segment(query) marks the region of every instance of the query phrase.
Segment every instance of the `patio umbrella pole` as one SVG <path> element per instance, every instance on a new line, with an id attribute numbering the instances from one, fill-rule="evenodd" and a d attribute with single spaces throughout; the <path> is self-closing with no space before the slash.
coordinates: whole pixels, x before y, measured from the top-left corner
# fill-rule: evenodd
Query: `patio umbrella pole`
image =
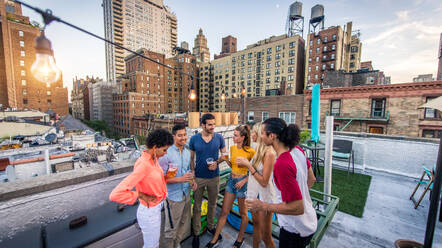
<path id="1" fill-rule="evenodd" d="M 432 194 L 427 222 L 424 247 L 428 248 L 432 247 L 433 240 L 435 227 L 437 216 L 438 204 L 440 197 L 440 192 L 442 176 L 442 137 L 440 137 L 440 141 L 437 162 L 437 167 L 435 173 L 435 180 L 433 186 L 433 190 Z"/>

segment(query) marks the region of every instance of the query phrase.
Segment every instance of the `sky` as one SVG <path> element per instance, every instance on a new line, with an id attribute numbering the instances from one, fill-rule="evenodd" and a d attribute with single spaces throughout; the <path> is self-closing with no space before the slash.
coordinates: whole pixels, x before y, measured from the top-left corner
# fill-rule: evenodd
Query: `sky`
<path id="1" fill-rule="evenodd" d="M 383 70 L 386 75 L 392 76 L 392 83 L 412 82 L 412 78 L 420 74 L 430 74 L 436 75 L 439 38 L 442 31 L 442 0 L 430 0 L 326 0 L 324 1 L 303 1 L 303 15 L 305 19 L 304 38 L 307 34 L 311 8 L 316 4 L 323 4 L 325 11 L 325 27 L 344 25 L 349 21 L 353 21 L 353 30 L 360 30 L 362 45 L 362 61 L 372 60 L 374 69 Z M 261 0 L 164 0 L 165 5 L 169 6 L 178 18 L 178 44 L 186 40 L 192 48 L 200 27 L 207 38 L 212 60 L 214 54 L 219 54 L 221 50 L 221 38 L 230 35 L 237 37 L 238 50 L 242 50 L 248 45 L 271 36 L 284 34 L 289 5 L 295 1 Z M 63 82 L 70 92 L 74 77 L 83 78 L 90 76 L 106 78 L 104 42 L 65 25 L 53 22 L 46 29 L 46 36 L 51 40 L 57 64 L 63 73 Z M 54 15 L 100 36 L 104 37 L 103 11 L 100 0 L 23 0 L 29 4 L 44 9 L 51 9 Z M 23 14 L 38 22 L 42 23 L 41 17 L 32 10 L 23 7 Z"/>

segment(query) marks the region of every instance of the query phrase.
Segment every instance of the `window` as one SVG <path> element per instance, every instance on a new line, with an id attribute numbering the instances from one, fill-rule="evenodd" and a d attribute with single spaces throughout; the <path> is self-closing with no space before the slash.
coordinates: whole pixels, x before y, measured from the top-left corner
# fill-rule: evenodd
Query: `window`
<path id="1" fill-rule="evenodd" d="M 311 67 L 309 65 L 308 70 L 308 72 L 311 72 Z"/>
<path id="2" fill-rule="evenodd" d="M 340 114 L 341 100 L 331 100 L 330 109 L 331 116 L 339 116 Z"/>
<path id="3" fill-rule="evenodd" d="M 429 138 L 438 138 L 442 135 L 442 131 L 440 130 L 432 130 L 424 129 L 422 132 L 422 137 Z"/>
<path id="4" fill-rule="evenodd" d="M 21 76 L 26 76 L 26 71 L 25 70 L 21 70 Z"/>
<path id="5" fill-rule="evenodd" d="M 22 60 L 20 60 L 20 66 L 24 66 L 24 61 Z"/>
<path id="6" fill-rule="evenodd" d="M 332 44 L 332 50 L 333 52 L 336 48 L 336 45 L 334 44 Z"/>
<path id="7" fill-rule="evenodd" d="M 293 81 L 294 80 L 294 76 L 292 75 L 288 75 L 288 81 Z"/>
<path id="8" fill-rule="evenodd" d="M 22 92 L 23 95 L 27 95 L 27 90 L 25 89 L 23 89 Z"/>
<path id="9" fill-rule="evenodd" d="M 369 127 L 369 133 L 379 134 L 383 134 L 383 127 L 377 127 L 371 126 L 373 127 Z"/>
<path id="10" fill-rule="evenodd" d="M 295 55 L 295 50 L 290 50 L 289 55 L 291 57 Z"/>
<path id="11" fill-rule="evenodd" d="M 26 80 L 21 80 L 21 84 L 22 86 L 26 86 L 27 84 Z"/>
<path id="12" fill-rule="evenodd" d="M 331 69 L 334 69 L 334 63 L 331 63 L 330 66 Z"/>
<path id="13" fill-rule="evenodd" d="M 324 42 L 328 42 L 328 37 L 326 35 L 324 38 Z"/>
<path id="14" fill-rule="evenodd" d="M 386 100 L 385 98 L 383 99 L 372 99 L 372 103 L 371 116 L 374 117 L 381 117 L 381 118 L 385 116 L 385 106 Z"/>
<path id="15" fill-rule="evenodd" d="M 312 46 L 313 44 L 313 40 L 310 40 L 309 45 Z"/>
<path id="16" fill-rule="evenodd" d="M 28 104 L 28 100 L 27 99 L 23 99 L 23 104 L 26 104 L 24 105 Z"/>
<path id="17" fill-rule="evenodd" d="M 280 61 L 276 61 L 278 62 L 275 62 L 275 67 L 280 67 L 280 63 L 281 65 Z"/>
<path id="18" fill-rule="evenodd" d="M 318 79 L 318 75 L 316 73 L 315 77 L 316 81 Z"/>
<path id="19" fill-rule="evenodd" d="M 352 46 L 351 48 L 351 52 L 354 53 L 354 52 L 358 52 L 358 47 L 356 46 Z"/>
<path id="20" fill-rule="evenodd" d="M 289 48 L 294 48 L 295 46 L 295 42 L 290 42 L 289 44 Z M 311 40 L 310 42 L 312 42 Z M 312 45 L 312 44 L 311 43 L 311 45 Z"/>
<path id="21" fill-rule="evenodd" d="M 271 66 L 271 64 L 269 63 L 266 64 L 266 69 L 269 69 Z"/>
<path id="22" fill-rule="evenodd" d="M 319 62 L 319 57 L 318 55 L 315 59 L 316 62 Z"/>
<path id="23" fill-rule="evenodd" d="M 253 111 L 249 111 L 248 114 L 248 121 L 254 121 L 254 112 Z"/>
<path id="24" fill-rule="evenodd" d="M 309 49 L 309 54 L 312 54 L 312 49 Z"/>
<path id="25" fill-rule="evenodd" d="M 319 66 L 317 64 L 315 67 L 316 72 L 317 71 L 319 70 Z"/>
<path id="26" fill-rule="evenodd" d="M 277 52 L 281 50 L 281 46 L 279 44 L 278 46 L 277 44 L 276 49 Z"/>
<path id="27" fill-rule="evenodd" d="M 355 59 L 355 55 L 353 54 L 351 54 L 350 57 L 351 60 L 354 60 Z"/>
<path id="28" fill-rule="evenodd" d="M 318 46 L 316 49 L 316 53 L 320 53 L 320 48 Z"/>
<path id="29" fill-rule="evenodd" d="M 275 59 L 280 59 L 280 53 L 279 53 L 275 55 Z"/>
<path id="30" fill-rule="evenodd" d="M 262 112 L 262 121 L 261 119 L 262 122 L 269 118 L 269 113 L 267 112 Z"/>
<path id="31" fill-rule="evenodd" d="M 272 52 L 272 48 L 268 48 L 267 50 L 267 54 L 273 53 Z"/>
<path id="32" fill-rule="evenodd" d="M 425 108 L 424 117 L 425 118 L 429 118 L 433 119 L 437 118 L 441 118 L 440 113 L 438 110 L 433 109 L 429 108 Z M 426 99 L 426 103 L 427 102 L 437 97 L 427 97 Z"/>
<path id="33" fill-rule="evenodd" d="M 312 58 L 310 56 L 308 59 L 308 62 L 312 62 Z"/>
<path id="34" fill-rule="evenodd" d="M 321 43 L 321 39 L 319 37 L 317 40 L 317 44 L 320 44 Z"/>
<path id="35" fill-rule="evenodd" d="M 24 41 L 19 41 L 20 47 L 24 47 Z"/>
<path id="36" fill-rule="evenodd" d="M 293 59 L 289 59 L 288 62 L 289 65 L 293 65 L 294 63 L 294 59 L 292 58 Z M 311 58 L 308 59 L 311 60 Z"/>
<path id="37" fill-rule="evenodd" d="M 326 65 L 324 64 L 322 64 L 322 70 L 325 70 L 326 69 Z"/>
<path id="38" fill-rule="evenodd" d="M 21 57 L 25 57 L 25 51 L 20 51 Z"/>
<path id="39" fill-rule="evenodd" d="M 51 91 L 47 91 L 47 96 L 51 96 Z"/>
<path id="40" fill-rule="evenodd" d="M 331 58 L 332 60 L 335 59 L 335 54 L 331 54 Z"/>
<path id="41" fill-rule="evenodd" d="M 312 112 L 312 100 L 309 100 L 309 104 L 308 115 L 311 116 Z"/>
<path id="42" fill-rule="evenodd" d="M 295 124 L 296 120 L 296 112 L 279 112 L 279 118 L 283 119 L 287 124 Z"/>
<path id="43" fill-rule="evenodd" d="M 324 46 L 323 49 L 324 52 L 328 51 L 327 50 L 327 46 Z"/>
<path id="44" fill-rule="evenodd" d="M 294 67 L 288 67 L 288 71 L 289 73 L 294 72 Z"/>
<path id="45" fill-rule="evenodd" d="M 355 65 L 352 61 L 350 64 L 350 68 L 354 68 L 355 66 Z"/>
<path id="46" fill-rule="evenodd" d="M 335 35 L 337 34 L 333 34 L 332 37 L 333 41 L 336 41 L 337 36 Z"/>

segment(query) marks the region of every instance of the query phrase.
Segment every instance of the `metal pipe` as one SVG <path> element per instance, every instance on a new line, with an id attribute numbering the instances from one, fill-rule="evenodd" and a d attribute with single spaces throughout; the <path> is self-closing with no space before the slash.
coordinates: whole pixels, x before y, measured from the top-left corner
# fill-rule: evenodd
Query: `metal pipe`
<path id="1" fill-rule="evenodd" d="M 431 198 L 429 212 L 427 220 L 427 224 L 426 228 L 424 248 L 428 248 L 432 247 L 434 235 L 434 231 L 437 217 L 438 203 L 440 198 L 440 192 L 442 177 L 442 137 L 440 137 L 440 141 L 437 162 L 437 167 L 435 173 L 435 179 L 433 183 L 432 197 Z"/>

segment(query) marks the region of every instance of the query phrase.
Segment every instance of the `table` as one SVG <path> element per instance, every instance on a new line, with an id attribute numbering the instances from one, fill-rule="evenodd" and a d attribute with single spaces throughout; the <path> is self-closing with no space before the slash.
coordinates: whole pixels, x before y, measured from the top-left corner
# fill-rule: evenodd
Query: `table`
<path id="1" fill-rule="evenodd" d="M 312 155 L 309 159 L 311 162 L 313 167 L 313 171 L 317 181 L 319 182 L 323 182 L 323 178 L 320 175 L 319 162 L 325 163 L 323 159 L 319 157 L 319 154 L 321 150 L 325 150 L 325 145 L 320 143 L 308 143 L 306 144 L 300 144 L 301 148 L 305 150 L 310 150 Z"/>

